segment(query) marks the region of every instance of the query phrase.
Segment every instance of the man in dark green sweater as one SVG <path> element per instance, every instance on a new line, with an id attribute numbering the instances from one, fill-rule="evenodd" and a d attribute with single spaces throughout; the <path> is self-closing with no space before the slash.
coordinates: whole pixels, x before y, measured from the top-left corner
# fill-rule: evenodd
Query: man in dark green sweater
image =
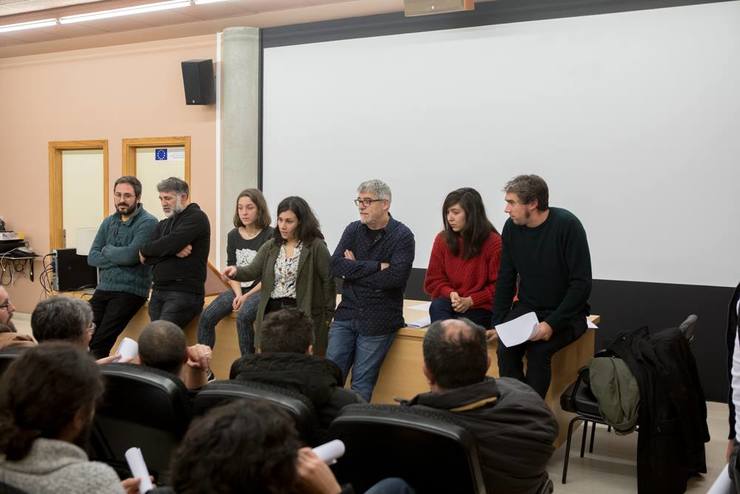
<path id="1" fill-rule="evenodd" d="M 592 281 L 590 254 L 585 231 L 579 220 L 566 209 L 549 207 L 548 200 L 549 194 L 546 182 L 537 175 L 522 175 L 511 180 L 505 187 L 506 212 L 510 217 L 505 224 L 502 233 L 503 249 L 493 308 L 492 323 L 493 329 L 488 331 L 489 339 L 496 338 L 495 326 L 532 311 L 536 313 L 539 322 L 528 342 L 508 348 L 499 340 L 498 363 L 501 377 L 513 377 L 527 383 L 544 398 L 550 385 L 550 362 L 553 354 L 583 334 L 586 329 L 586 317 L 589 312 L 588 298 L 590 294 Z M 523 358 L 527 355 L 527 375 L 523 369 Z"/>

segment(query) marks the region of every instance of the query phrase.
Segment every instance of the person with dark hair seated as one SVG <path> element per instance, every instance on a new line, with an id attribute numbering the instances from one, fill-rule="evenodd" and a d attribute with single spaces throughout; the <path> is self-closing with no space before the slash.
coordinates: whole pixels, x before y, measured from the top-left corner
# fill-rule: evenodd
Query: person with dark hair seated
<path id="1" fill-rule="evenodd" d="M 292 420 L 286 412 L 267 402 L 252 402 L 244 400 L 237 400 L 213 409 L 193 422 L 173 458 L 171 467 L 173 487 L 178 494 L 242 493 L 299 494 L 336 494 L 353 492 L 351 486 L 340 487 L 329 467 L 309 448 L 302 448 Z M 369 490 L 365 494 L 413 494 L 403 480 L 393 478 L 384 480 Z"/>
<path id="2" fill-rule="evenodd" d="M 66 296 L 53 296 L 38 303 L 31 316 L 31 325 L 34 338 L 40 343 L 48 341 L 65 341 L 76 345 L 85 350 L 89 350 L 89 345 L 95 330 L 95 325 L 93 321 L 93 312 L 89 303 L 80 299 Z M 105 364 L 118 361 L 121 356 L 115 355 L 96 360 L 98 364 Z"/>
<path id="3" fill-rule="evenodd" d="M 0 479 L 7 484 L 30 493 L 44 494 L 87 493 L 138 493 L 139 479 L 126 479 L 122 483 L 111 466 L 89 460 L 81 446 L 87 441 L 91 429 L 96 403 L 102 396 L 104 387 L 100 372 L 94 360 L 73 344 L 61 342 L 43 343 L 27 350 L 10 365 L 0 382 Z"/>
<path id="4" fill-rule="evenodd" d="M 464 318 L 434 322 L 428 329 L 423 342 L 423 370 L 432 391 L 417 396 L 404 404 L 408 406 L 424 406 L 447 411 L 477 438 L 480 462 L 487 493 L 525 494 L 537 494 L 549 480 L 545 467 L 554 450 L 553 443 L 559 430 L 554 416 L 543 400 L 530 386 L 512 378 L 493 379 L 485 376 L 490 364 L 487 349 L 485 329 Z"/>
<path id="5" fill-rule="evenodd" d="M 158 320 L 150 323 L 144 327 L 138 341 L 139 353 L 138 360 L 142 365 L 164 371 L 178 376 L 189 390 L 194 391 L 199 389 L 207 383 L 210 371 L 211 349 L 206 345 L 198 344 L 188 347 L 183 331 L 174 323 L 163 320 Z"/>
<path id="6" fill-rule="evenodd" d="M 320 427 L 326 430 L 344 405 L 365 402 L 359 395 L 342 387 L 343 380 L 340 369 L 332 362 L 326 359 L 312 354 L 313 321 L 305 313 L 295 307 L 276 311 L 267 315 L 262 324 L 262 353 L 245 355 L 232 364 L 230 375 L 231 379 L 261 382 L 285 388 L 305 395 L 314 405 L 318 413 Z"/>

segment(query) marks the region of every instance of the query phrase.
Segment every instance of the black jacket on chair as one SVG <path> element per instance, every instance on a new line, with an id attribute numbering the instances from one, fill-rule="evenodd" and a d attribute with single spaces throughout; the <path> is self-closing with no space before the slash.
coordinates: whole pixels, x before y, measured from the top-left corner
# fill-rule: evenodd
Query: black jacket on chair
<path id="1" fill-rule="evenodd" d="M 609 348 L 628 365 L 638 382 L 640 390 L 639 428 L 637 462 L 638 474 L 638 492 L 648 494 L 685 492 L 688 478 L 696 473 L 706 473 L 706 465 L 704 443 L 709 441 L 706 404 L 695 361 L 687 340 L 677 327 L 652 333 L 643 327 L 635 331 L 620 334 Z"/>

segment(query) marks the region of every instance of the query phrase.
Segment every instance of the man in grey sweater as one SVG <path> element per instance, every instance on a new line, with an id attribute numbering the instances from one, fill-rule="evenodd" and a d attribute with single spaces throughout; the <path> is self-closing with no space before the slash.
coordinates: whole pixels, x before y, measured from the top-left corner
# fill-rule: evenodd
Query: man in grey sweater
<path id="1" fill-rule="evenodd" d="M 157 224 L 156 218 L 146 211 L 140 203 L 142 187 L 139 180 L 132 176 L 124 176 L 115 181 L 114 196 L 116 212 L 105 219 L 98 230 L 88 256 L 88 264 L 99 268 L 99 283 L 90 303 L 93 309 L 96 329 L 90 344 L 91 352 L 98 358 L 107 357 L 118 336 L 147 299 L 152 280 L 151 267 L 139 263 L 139 250 L 150 238 Z"/>
<path id="2" fill-rule="evenodd" d="M 121 482 L 113 469 L 106 464 L 89 461 L 87 455 L 80 445 L 84 444 L 91 429 L 96 403 L 103 393 L 104 387 L 98 366 L 84 351 L 70 343 L 50 342 L 28 349 L 6 370 L 0 383 L 3 393 L 0 403 L 0 478 L 4 483 L 30 493 L 42 494 L 93 493 L 102 494 L 137 493 L 140 480 L 131 478 Z"/>

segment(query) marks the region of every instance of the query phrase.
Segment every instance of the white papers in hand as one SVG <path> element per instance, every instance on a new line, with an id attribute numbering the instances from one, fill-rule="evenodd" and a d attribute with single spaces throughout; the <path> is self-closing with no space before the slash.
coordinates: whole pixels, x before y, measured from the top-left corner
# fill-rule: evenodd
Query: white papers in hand
<path id="1" fill-rule="evenodd" d="M 534 312 L 529 312 L 510 321 L 496 325 L 495 329 L 503 344 L 507 347 L 515 346 L 525 342 L 533 335 L 535 327 L 539 322 Z"/>
<path id="2" fill-rule="evenodd" d="M 131 447 L 125 453 L 125 458 L 134 478 L 140 478 L 139 492 L 144 493 L 153 488 L 149 473 L 140 449 L 135 447 Z"/>
<path id="3" fill-rule="evenodd" d="M 336 460 L 344 455 L 345 451 L 345 444 L 340 440 L 333 440 L 313 448 L 314 453 L 324 462 L 329 465 L 336 463 Z"/>
<path id="4" fill-rule="evenodd" d="M 118 353 L 121 357 L 121 362 L 127 362 L 133 359 L 138 356 L 138 343 L 134 340 L 126 336 L 122 341 L 118 349 Z"/>
<path id="5" fill-rule="evenodd" d="M 431 320 L 429 316 L 427 316 L 417 320 L 406 323 L 408 327 L 418 328 L 422 328 L 430 325 L 431 324 Z"/>
<path id="6" fill-rule="evenodd" d="M 586 318 L 587 324 L 587 328 L 592 329 L 598 329 L 598 326 L 588 318 Z"/>

